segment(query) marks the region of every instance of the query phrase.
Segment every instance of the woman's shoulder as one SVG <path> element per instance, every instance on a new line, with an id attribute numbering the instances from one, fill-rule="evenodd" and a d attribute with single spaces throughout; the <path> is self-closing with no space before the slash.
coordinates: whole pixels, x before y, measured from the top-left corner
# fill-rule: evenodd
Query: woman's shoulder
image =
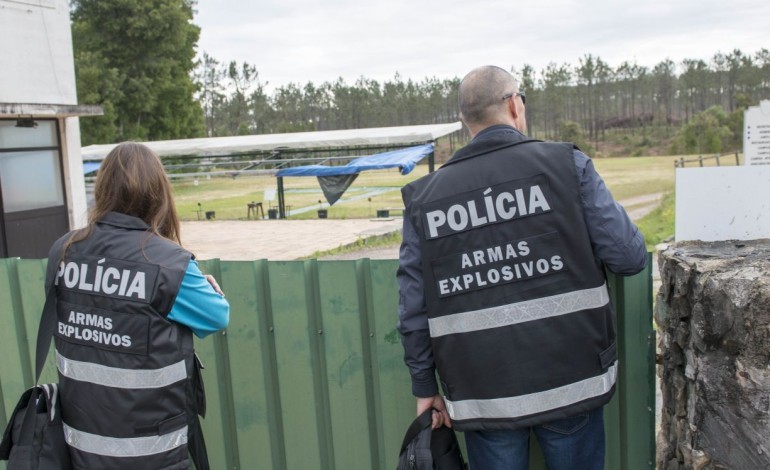
<path id="1" fill-rule="evenodd" d="M 175 242 L 171 240 L 156 234 L 152 234 L 151 239 L 147 244 L 143 250 L 148 254 L 157 254 L 161 255 L 165 258 L 177 259 L 184 263 L 185 270 L 189 260 L 193 258 L 192 252 Z"/>

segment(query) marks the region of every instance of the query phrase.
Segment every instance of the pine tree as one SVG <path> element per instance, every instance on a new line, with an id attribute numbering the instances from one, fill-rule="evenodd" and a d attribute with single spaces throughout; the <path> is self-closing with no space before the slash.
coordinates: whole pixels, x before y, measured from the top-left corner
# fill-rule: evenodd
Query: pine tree
<path id="1" fill-rule="evenodd" d="M 105 116 L 84 121 L 82 129 L 82 144 L 135 140 L 157 140 L 195 137 L 204 134 L 202 105 L 193 98 L 197 87 L 190 76 L 195 64 L 195 48 L 201 30 L 192 23 L 194 2 L 190 0 L 73 0 L 71 16 L 79 101 L 104 105 Z"/>

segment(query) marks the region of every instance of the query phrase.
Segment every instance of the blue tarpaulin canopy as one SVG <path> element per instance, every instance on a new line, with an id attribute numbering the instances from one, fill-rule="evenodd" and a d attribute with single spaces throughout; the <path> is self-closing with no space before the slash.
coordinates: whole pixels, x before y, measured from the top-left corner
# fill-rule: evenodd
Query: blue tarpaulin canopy
<path id="1" fill-rule="evenodd" d="M 352 160 L 347 165 L 337 166 L 311 165 L 282 169 L 277 172 L 276 176 L 280 177 L 287 176 L 331 176 L 356 174 L 362 171 L 398 167 L 401 173 L 405 175 L 411 172 L 419 161 L 433 152 L 434 144 L 430 143 L 423 145 L 390 151 L 362 157 Z"/>
<path id="2" fill-rule="evenodd" d="M 215 137 L 145 142 L 160 158 L 182 156 L 210 158 L 249 155 L 269 152 L 270 156 L 258 161 L 246 160 L 232 163 L 244 167 L 234 171 L 209 172 L 210 174 L 273 173 L 276 164 L 283 165 L 289 163 L 290 159 L 272 158 L 284 151 L 297 153 L 300 149 L 310 152 L 323 149 L 366 148 L 372 149 L 434 142 L 440 138 L 461 130 L 462 124 L 458 121 L 451 123 L 358 129 L 349 129 L 240 136 Z M 361 171 L 385 168 L 398 167 L 402 174 L 408 174 L 422 158 L 428 156 L 430 161 L 429 168 L 433 170 L 432 145 L 422 145 L 411 148 L 387 152 L 359 158 L 343 166 L 330 167 L 318 165 L 285 169 L 278 176 L 278 196 L 279 218 L 285 218 L 284 192 L 282 186 L 283 176 L 317 176 L 329 203 L 336 199 L 334 194 L 351 183 Z M 99 162 L 118 144 L 84 146 L 80 151 L 85 162 Z M 191 174 L 174 173 L 168 176 L 198 176 L 198 172 Z M 95 166 L 86 165 L 84 172 L 93 171 Z M 208 162 L 200 165 L 212 166 L 218 164 Z"/>
<path id="3" fill-rule="evenodd" d="M 361 171 L 391 168 L 398 167 L 401 174 L 405 175 L 411 172 L 419 161 L 425 157 L 432 154 L 434 147 L 433 143 L 390 151 L 357 158 L 345 165 L 339 166 L 310 165 L 278 170 L 276 175 L 279 179 L 285 176 L 316 176 L 327 201 L 331 206 L 336 202 L 353 182 Z M 279 188 L 283 187 L 279 183 Z"/>

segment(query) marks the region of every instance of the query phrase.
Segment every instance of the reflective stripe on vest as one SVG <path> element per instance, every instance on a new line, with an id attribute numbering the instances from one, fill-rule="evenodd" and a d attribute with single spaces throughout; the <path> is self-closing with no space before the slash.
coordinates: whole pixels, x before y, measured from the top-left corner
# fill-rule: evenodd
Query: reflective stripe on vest
<path id="1" fill-rule="evenodd" d="M 429 319 L 430 337 L 438 337 L 451 334 L 464 333 L 506 326 L 563 315 L 580 311 L 604 306 L 609 303 L 609 295 L 606 283 L 598 287 L 581 290 L 509 304 L 472 311 L 443 316 Z"/>
<path id="2" fill-rule="evenodd" d="M 72 447 L 85 452 L 111 457 L 139 457 L 157 454 L 172 450 L 187 443 L 188 437 L 188 430 L 187 426 L 160 436 L 153 436 L 129 438 L 119 438 L 100 436 L 77 430 L 63 423 L 66 442 Z"/>
<path id="3" fill-rule="evenodd" d="M 56 351 L 58 370 L 64 376 L 77 381 L 88 382 L 104 386 L 127 389 L 147 389 L 164 387 L 187 378 L 185 362 L 184 360 L 159 369 L 144 369 L 140 370 L 109 367 L 97 364 L 72 360 L 65 357 Z"/>
<path id="4" fill-rule="evenodd" d="M 563 407 L 608 393 L 616 382 L 617 366 L 617 360 L 604 374 L 563 386 L 540 392 L 519 396 L 484 400 L 480 399 L 474 399 L 458 401 L 450 401 L 445 399 L 447 409 L 451 418 L 455 420 L 519 418 Z"/>

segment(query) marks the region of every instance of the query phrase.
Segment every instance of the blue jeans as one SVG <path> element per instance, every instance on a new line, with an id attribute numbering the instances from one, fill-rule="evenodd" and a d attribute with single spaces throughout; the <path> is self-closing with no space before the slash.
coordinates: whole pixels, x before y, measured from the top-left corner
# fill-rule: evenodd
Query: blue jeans
<path id="1" fill-rule="evenodd" d="M 530 432 L 534 433 L 543 452 L 549 470 L 604 470 L 605 442 L 603 415 L 603 406 L 589 412 L 554 421 L 541 425 L 512 430 L 490 431 L 471 431 L 465 432 L 469 463 L 471 470 L 529 470 L 529 444 Z"/>

